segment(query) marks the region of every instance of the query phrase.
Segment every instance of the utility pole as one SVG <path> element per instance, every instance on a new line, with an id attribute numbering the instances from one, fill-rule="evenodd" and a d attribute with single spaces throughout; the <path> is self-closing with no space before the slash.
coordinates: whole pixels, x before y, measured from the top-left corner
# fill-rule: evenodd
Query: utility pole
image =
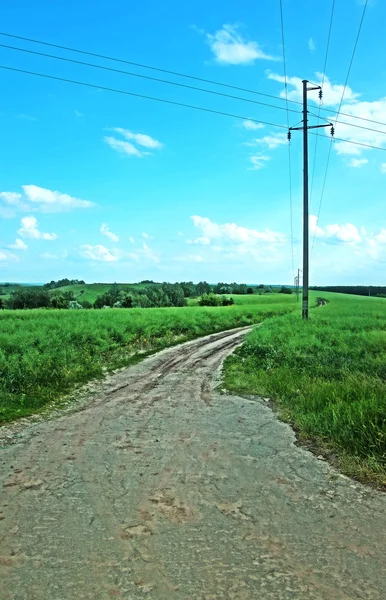
<path id="1" fill-rule="evenodd" d="M 303 125 L 300 127 L 291 127 L 288 132 L 288 140 L 291 141 L 291 131 L 296 130 L 303 130 L 303 279 L 302 302 L 302 318 L 308 321 L 309 305 L 309 209 L 308 186 L 308 129 L 320 128 L 330 126 L 332 137 L 334 134 L 334 126 L 329 122 L 325 124 L 308 126 L 308 108 L 307 104 L 308 98 L 308 92 L 314 90 L 319 90 L 319 99 L 322 100 L 322 91 L 321 86 L 317 85 L 308 86 L 309 80 L 303 80 Z"/>

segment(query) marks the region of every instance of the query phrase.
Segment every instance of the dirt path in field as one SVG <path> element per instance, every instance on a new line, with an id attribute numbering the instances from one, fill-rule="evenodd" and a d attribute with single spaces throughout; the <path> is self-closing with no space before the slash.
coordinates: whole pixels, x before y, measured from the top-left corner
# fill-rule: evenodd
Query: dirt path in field
<path id="1" fill-rule="evenodd" d="M 75 412 L 16 431 L 14 441 L 0 450 L 0 600 L 68 600 L 89 599 L 244 600 L 277 599 L 374 600 L 386 598 L 386 496 L 366 488 L 336 473 L 332 467 L 296 445 L 291 427 L 279 422 L 263 400 L 250 400 L 217 392 L 213 389 L 223 358 L 242 341 L 246 329 L 220 333 L 164 351 L 112 376 L 100 385 L 90 400 L 78 406 Z M 13 432 L 13 428 L 0 430 L 3 441 Z"/>

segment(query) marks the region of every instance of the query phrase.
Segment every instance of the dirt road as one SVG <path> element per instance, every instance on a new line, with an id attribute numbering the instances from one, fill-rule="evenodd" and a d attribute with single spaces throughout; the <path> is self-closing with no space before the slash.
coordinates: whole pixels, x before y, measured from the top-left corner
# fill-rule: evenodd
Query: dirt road
<path id="1" fill-rule="evenodd" d="M 295 445 L 295 437 L 289 426 L 278 421 L 263 399 L 254 401 L 212 391 L 223 359 L 243 339 L 245 329 L 217 334 L 164 351 L 110 377 L 75 412 L 29 426 L 17 433 L 13 443 L 2 447 L 0 464 L 0 600 L 156 599 L 181 600 L 319 599 L 334 600 L 363 599 L 374 600 L 386 598 L 386 496 L 361 486 L 335 472 L 332 467 Z M 3 428 L 0 434 L 4 441 L 13 430 Z"/>

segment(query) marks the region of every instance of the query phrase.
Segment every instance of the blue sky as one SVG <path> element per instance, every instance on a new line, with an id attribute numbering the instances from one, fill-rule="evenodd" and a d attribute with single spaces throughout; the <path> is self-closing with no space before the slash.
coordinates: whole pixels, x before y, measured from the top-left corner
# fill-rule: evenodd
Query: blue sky
<path id="1" fill-rule="evenodd" d="M 242 120 L 0 69 L 1 86 L 0 111 L 0 281 L 41 282 L 64 277 L 93 281 L 180 280 L 231 280 L 251 282 L 290 283 L 293 279 L 286 130 L 261 124 L 261 120 L 287 126 L 286 111 L 57 60 L 0 47 L 0 64 L 240 115 Z M 125 59 L 283 97 L 284 89 L 279 1 L 191 2 L 146 0 L 137 3 L 114 0 L 98 2 L 3 0 L 1 31 Z M 316 220 L 330 142 L 325 132 L 318 142 L 310 211 L 311 242 L 316 236 L 311 258 L 311 284 L 382 284 L 386 261 L 386 213 L 385 208 L 386 152 L 334 141 L 320 218 Z M 336 137 L 386 148 L 385 126 L 354 120 L 350 115 L 386 123 L 386 65 L 384 59 L 386 4 L 373 0 L 369 3 L 342 107 L 346 124 L 336 124 Z M 321 83 L 332 3 L 328 0 L 283 0 L 289 100 L 300 100 L 302 78 Z M 337 111 L 363 9 L 363 0 L 340 0 L 336 4 L 324 85 L 323 108 Z M 231 90 L 0 36 L 0 43 L 63 56 L 228 93 L 285 108 L 285 101 Z M 291 144 L 293 209 L 294 267 L 301 267 L 302 193 L 302 134 L 294 131 Z M 310 174 L 314 160 L 315 138 L 310 135 Z M 297 125 L 302 115 L 289 112 L 290 125 Z M 310 111 L 317 115 L 318 103 L 310 93 Z M 351 127 L 350 122 L 376 129 L 382 133 Z M 335 115 L 327 111 L 321 114 L 332 121 Z"/>

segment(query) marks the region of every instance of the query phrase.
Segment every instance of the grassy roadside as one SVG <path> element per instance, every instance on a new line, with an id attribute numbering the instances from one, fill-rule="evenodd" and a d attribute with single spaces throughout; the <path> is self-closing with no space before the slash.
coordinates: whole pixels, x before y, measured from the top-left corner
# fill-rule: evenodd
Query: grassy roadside
<path id="1" fill-rule="evenodd" d="M 282 315 L 295 308 L 295 298 L 277 294 L 271 296 L 271 301 L 256 295 L 253 300 L 237 297 L 235 306 L 212 308 L 192 307 L 178 308 L 129 309 L 71 311 L 49 310 L 0 311 L 0 423 L 39 411 L 48 403 L 58 399 L 79 385 L 95 378 L 102 377 L 106 371 L 128 365 L 142 356 L 177 343 L 212 333 L 255 323 L 276 315 Z"/>
<path id="2" fill-rule="evenodd" d="M 317 446 L 319 452 L 336 455 L 340 468 L 347 474 L 385 487 L 386 480 L 386 300 L 319 292 L 312 295 L 321 295 L 328 300 L 328 305 L 312 310 L 309 322 L 302 322 L 298 313 L 267 321 L 248 336 L 243 346 L 226 361 L 224 371 L 225 384 L 228 389 L 242 393 L 263 395 L 272 398 L 282 417 L 293 424 L 301 439 L 310 441 Z"/>

